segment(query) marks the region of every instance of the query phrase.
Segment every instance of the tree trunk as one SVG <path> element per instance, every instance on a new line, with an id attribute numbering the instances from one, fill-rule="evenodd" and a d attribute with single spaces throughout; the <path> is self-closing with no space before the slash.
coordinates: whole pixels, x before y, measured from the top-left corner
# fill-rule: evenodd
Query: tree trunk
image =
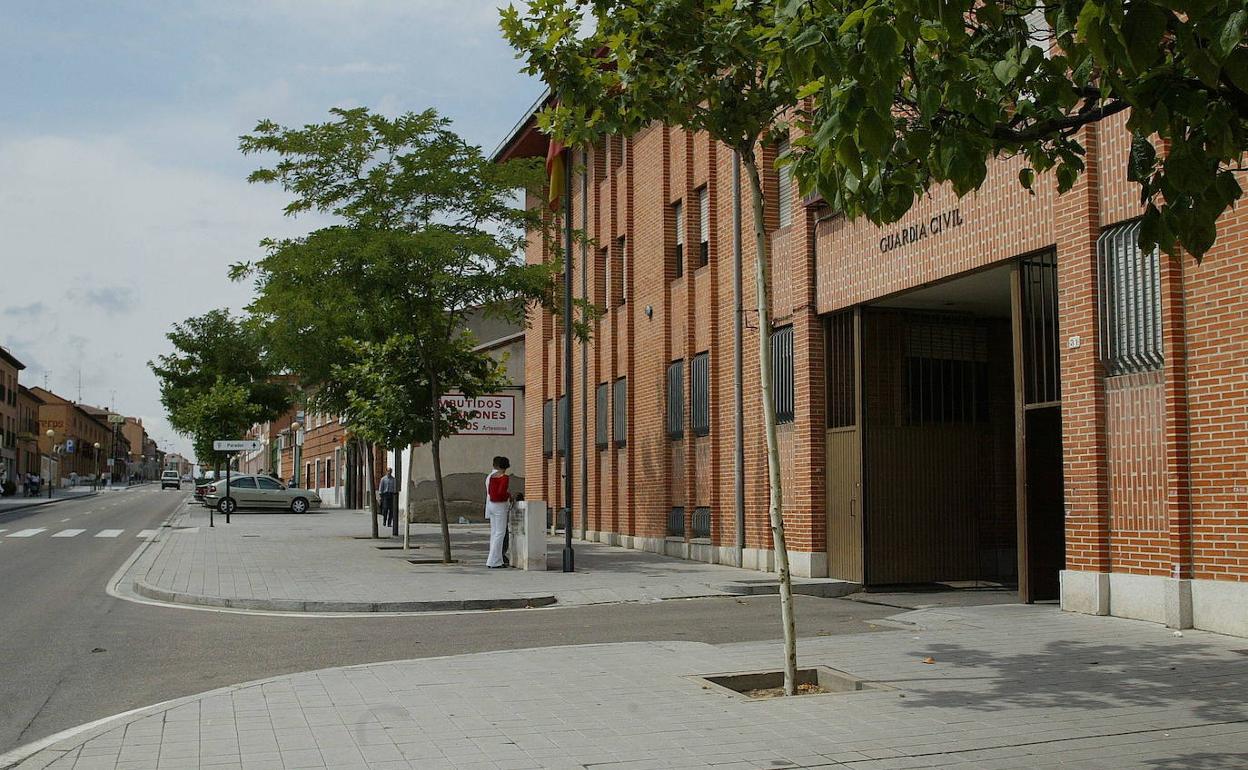
<path id="1" fill-rule="evenodd" d="M 784 689 L 786 695 L 795 695 L 797 665 L 794 610 L 791 577 L 782 515 L 783 499 L 774 402 L 771 385 L 772 379 L 770 345 L 771 322 L 767 292 L 770 268 L 764 219 L 764 204 L 762 187 L 753 145 L 741 148 L 740 154 L 750 179 L 752 195 L 756 254 L 756 281 L 759 347 L 759 371 L 766 440 L 770 497 L 769 512 L 779 583 L 785 654 Z"/>
<path id="2" fill-rule="evenodd" d="M 367 495 L 371 524 L 371 534 L 374 539 L 379 538 L 378 509 L 378 502 L 375 490 L 375 452 L 373 442 L 364 442 L 361 438 L 361 442 L 366 454 L 366 461 L 367 485 L 364 491 Z"/>
<path id="3" fill-rule="evenodd" d="M 452 559 L 450 540 L 448 513 L 444 488 L 440 457 L 440 396 L 435 377 L 431 377 L 431 392 L 432 396 L 431 411 L 431 441 L 430 445 L 441 532 L 443 551 L 443 563 L 450 564 Z"/>

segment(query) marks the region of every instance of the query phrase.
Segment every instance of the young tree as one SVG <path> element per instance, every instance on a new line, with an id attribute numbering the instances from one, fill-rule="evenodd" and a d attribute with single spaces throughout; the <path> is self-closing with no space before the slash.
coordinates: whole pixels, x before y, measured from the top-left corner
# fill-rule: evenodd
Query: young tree
<path id="1" fill-rule="evenodd" d="M 1248 144 L 1248 7 L 1241 0 L 787 0 L 776 3 L 779 22 L 772 33 L 769 66 L 789 79 L 811 106 L 800 121 L 806 135 L 794 143 L 796 169 L 804 190 L 818 189 L 834 209 L 878 223 L 897 221 L 930 186 L 947 181 L 959 196 L 980 187 L 990 159 L 1019 154 L 1028 162 L 1018 177 L 1029 190 L 1038 174 L 1055 169 L 1059 192 L 1070 188 L 1084 169 L 1080 128 L 1129 109 L 1127 125 L 1133 136 L 1127 175 L 1138 184 L 1145 209 L 1140 246 L 1203 255 L 1216 239 L 1215 220 L 1241 196 L 1243 160 Z"/>
<path id="2" fill-rule="evenodd" d="M 253 264 L 235 265 L 232 276 L 254 278 L 257 296 L 250 310 L 284 340 L 281 349 L 288 366 L 336 411 L 357 422 L 362 435 L 399 446 L 426 439 L 432 451 L 446 561 L 450 559 L 449 530 L 440 461 L 441 440 L 460 426 L 441 409 L 441 394 L 493 385 L 491 359 L 468 343 L 463 329 L 470 313 L 479 311 L 519 320 L 528 301 L 551 301 L 553 269 L 548 265 L 525 265 L 521 259 L 528 230 L 541 227 L 540 212 L 518 207 L 515 192 L 540 185 L 540 167 L 534 162 L 495 164 L 451 131 L 448 122 L 431 110 L 390 119 L 360 108 L 332 110 L 330 122 L 291 129 L 265 120 L 240 141 L 244 154 L 277 154 L 276 164 L 251 173 L 252 182 L 277 183 L 293 196 L 287 214 L 314 211 L 335 216 L 342 224 L 315 231 L 306 237 L 266 242 L 267 256 Z M 299 349 L 299 339 L 314 339 L 311 346 Z"/>
<path id="3" fill-rule="evenodd" d="M 288 409 L 292 401 L 291 391 L 279 376 L 262 331 L 246 319 L 232 317 L 228 310 L 218 309 L 176 324 L 167 336 L 176 350 L 148 364 L 159 380 L 161 399 L 172 427 L 180 433 L 192 437 L 199 457 L 212 457 L 212 440 L 241 437 L 253 423 L 274 419 Z"/>
<path id="4" fill-rule="evenodd" d="M 770 522 L 779 578 L 785 642 L 785 693 L 795 693 L 796 651 L 791 580 L 782 513 L 783 503 L 774 403 L 771 390 L 769 279 L 770 269 L 764 218 L 764 194 L 758 160 L 759 145 L 795 98 L 787 83 L 766 67 L 771 46 L 768 35 L 774 16 L 773 3 L 760 0 L 602 0 L 590 4 L 570 0 L 531 0 L 523 12 L 511 5 L 502 11 L 502 32 L 525 63 L 525 71 L 543 77 L 559 100 L 539 117 L 542 128 L 565 144 L 589 143 L 612 134 L 630 135 L 656 121 L 704 132 L 736 152 L 749 178 L 753 211 L 759 346 L 759 379 L 767 447 Z"/>
<path id="5" fill-rule="evenodd" d="M 442 402 L 442 382 L 454 382 L 457 390 L 472 399 L 508 384 L 501 363 L 492 358 L 474 353 L 476 342 L 470 333 L 460 332 L 438 350 L 447 360 L 430 362 L 428 348 L 411 334 L 394 334 L 380 344 L 363 343 L 356 363 L 337 368 L 337 379 L 349 384 L 343 415 L 356 432 L 373 442 L 392 447 L 428 443 L 431 448 L 435 479 L 442 479 L 440 442 L 443 437 L 453 435 L 468 424 L 470 416 Z M 451 562 L 449 523 L 446 515 L 440 515 L 444 562 Z M 445 511 L 446 501 L 442 485 L 436 484 L 440 512 Z"/>

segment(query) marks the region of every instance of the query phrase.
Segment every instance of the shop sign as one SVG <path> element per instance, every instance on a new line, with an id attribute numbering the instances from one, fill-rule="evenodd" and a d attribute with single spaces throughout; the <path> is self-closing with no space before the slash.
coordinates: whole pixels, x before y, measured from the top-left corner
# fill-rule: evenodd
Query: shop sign
<path id="1" fill-rule="evenodd" d="M 475 398 L 469 398 L 459 394 L 448 394 L 440 398 L 444 409 L 449 408 L 458 411 L 466 416 L 468 423 L 458 434 L 465 435 L 514 436 L 515 398 L 511 395 L 486 395 Z"/>
<path id="2" fill-rule="evenodd" d="M 958 207 L 935 215 L 928 220 L 900 228 L 902 229 L 887 234 L 880 239 L 879 246 L 881 253 L 886 253 L 901 247 L 912 244 L 943 232 L 960 226 L 964 223 Z"/>

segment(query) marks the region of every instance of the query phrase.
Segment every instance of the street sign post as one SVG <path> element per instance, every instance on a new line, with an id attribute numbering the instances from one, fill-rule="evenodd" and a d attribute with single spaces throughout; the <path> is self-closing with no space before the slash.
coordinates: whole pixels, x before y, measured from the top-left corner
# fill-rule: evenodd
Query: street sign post
<path id="1" fill-rule="evenodd" d="M 218 501 L 218 506 L 224 501 L 224 509 L 227 525 L 231 520 L 231 515 L 234 504 L 230 495 L 231 489 L 231 463 L 232 455 L 245 451 L 259 451 L 262 446 L 261 442 L 256 440 L 214 440 L 213 445 L 214 451 L 219 451 L 227 454 L 226 469 L 226 482 L 225 497 Z M 214 527 L 212 510 L 210 507 L 210 527 Z"/>
<path id="2" fill-rule="evenodd" d="M 109 414 L 107 418 L 107 422 L 111 424 L 125 424 L 126 419 L 123 415 L 117 414 Z"/>
<path id="3" fill-rule="evenodd" d="M 259 451 L 262 447 L 261 442 L 256 440 L 216 440 L 212 443 L 214 451 L 228 452 Z"/>

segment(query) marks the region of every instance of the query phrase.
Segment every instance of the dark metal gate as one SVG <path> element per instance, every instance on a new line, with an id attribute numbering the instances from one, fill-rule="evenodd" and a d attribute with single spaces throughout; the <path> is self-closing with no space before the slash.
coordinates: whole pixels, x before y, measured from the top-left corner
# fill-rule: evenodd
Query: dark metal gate
<path id="1" fill-rule="evenodd" d="M 1060 331 L 1056 255 L 1052 250 L 1020 259 L 1013 286 L 1014 314 L 1016 409 L 1016 445 L 1019 576 L 1019 598 L 1026 602 L 1056 598 L 1059 594 L 1059 574 L 1064 565 L 1064 507 L 1060 364 Z"/>

